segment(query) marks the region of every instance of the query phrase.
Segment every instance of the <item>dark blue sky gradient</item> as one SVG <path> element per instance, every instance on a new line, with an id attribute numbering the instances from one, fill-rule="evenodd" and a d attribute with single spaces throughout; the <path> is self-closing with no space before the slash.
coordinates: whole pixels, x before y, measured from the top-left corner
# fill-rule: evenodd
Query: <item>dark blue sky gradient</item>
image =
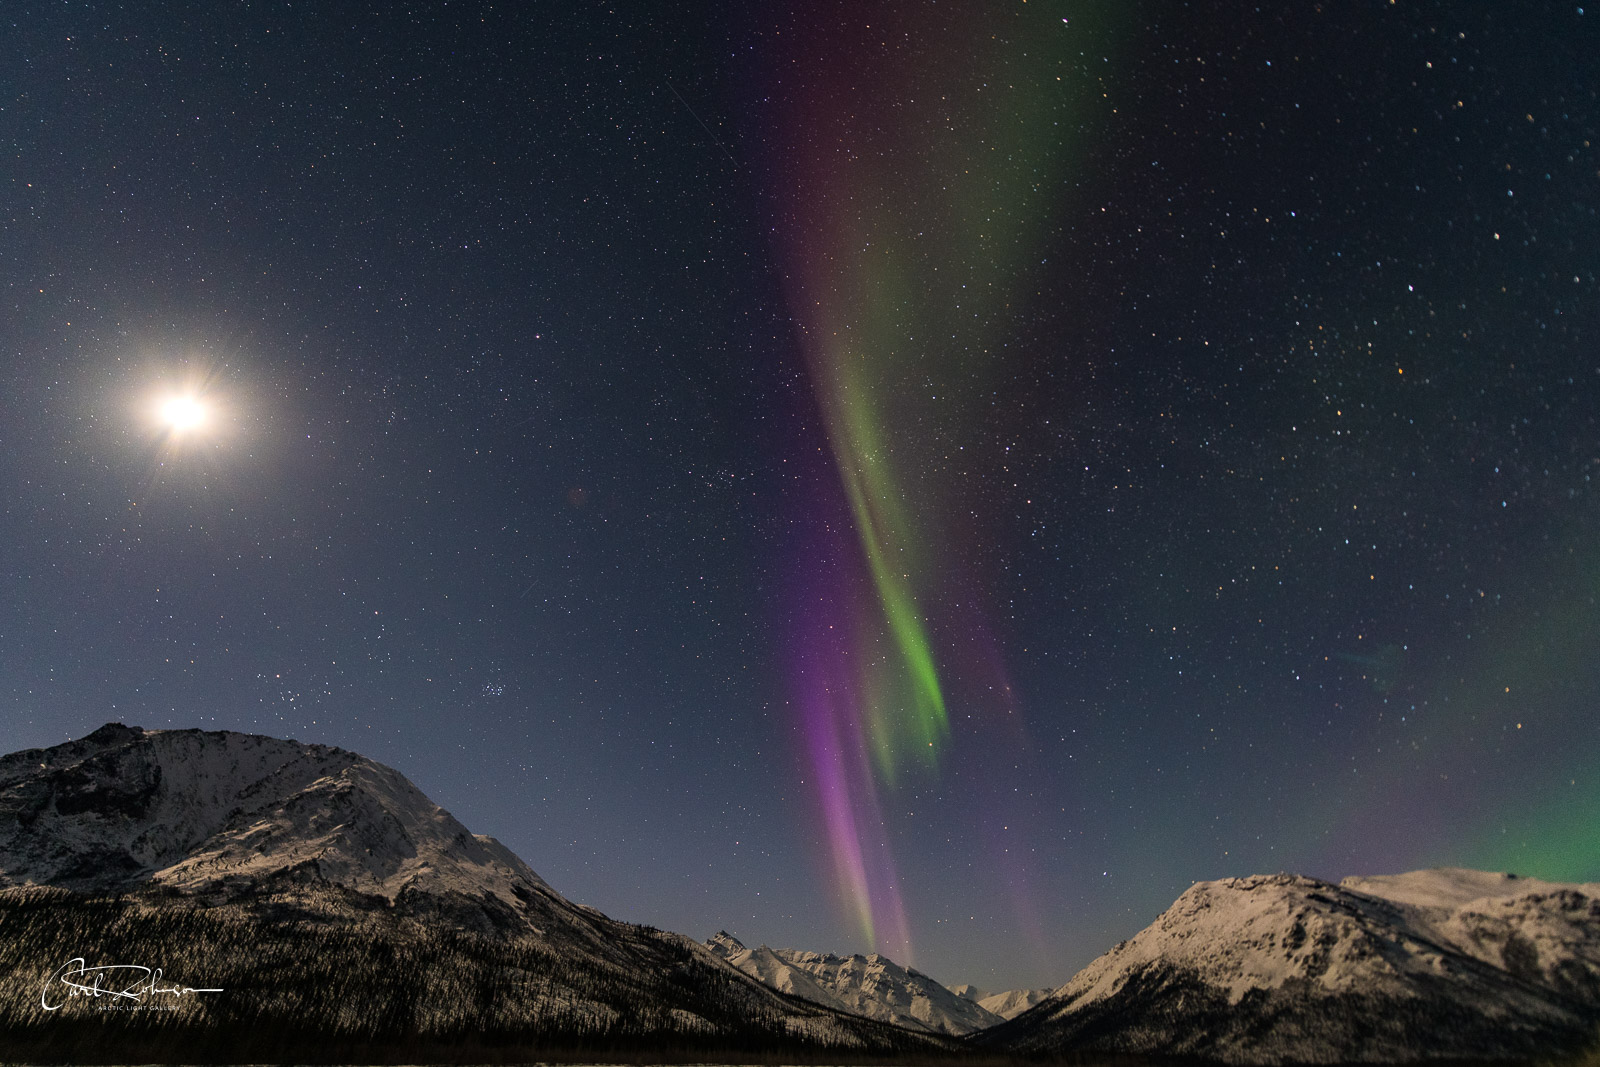
<path id="1" fill-rule="evenodd" d="M 16 5 L 6 9 L 0 80 L 0 738 L 6 751 L 79 737 L 104 722 L 244 730 L 347 746 L 398 768 L 475 831 L 496 835 L 566 895 L 629 921 L 811 950 L 867 951 L 829 901 L 824 849 L 782 675 L 781 574 L 798 486 L 825 444 L 768 243 L 773 191 L 757 173 L 768 30 L 759 13 L 691 4 L 428 4 L 364 12 L 256 4 Z M 1598 879 L 1600 635 L 1600 359 L 1599 13 L 1559 4 L 1087 5 L 1063 0 L 1064 33 L 1084 27 L 1068 95 L 1073 150 L 1029 294 L 996 330 L 1018 354 L 987 428 L 1012 477 L 969 488 L 991 533 L 972 566 L 987 577 L 1022 722 L 1003 740 L 957 716 L 948 763 L 885 801 L 919 968 L 950 984 L 1052 986 L 1149 920 L 1194 880 L 1285 869 L 1332 877 L 1454 863 Z M 173 445 L 148 420 L 150 397 L 197 379 L 220 409 L 215 433 Z"/>

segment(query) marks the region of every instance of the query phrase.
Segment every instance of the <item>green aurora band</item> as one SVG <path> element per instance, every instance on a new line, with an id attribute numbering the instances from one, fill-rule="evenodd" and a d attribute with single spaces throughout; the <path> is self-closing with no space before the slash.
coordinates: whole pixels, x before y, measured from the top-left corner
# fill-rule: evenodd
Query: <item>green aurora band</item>
<path id="1" fill-rule="evenodd" d="M 876 619 L 853 619 L 855 631 L 867 636 L 855 653 L 866 743 L 879 778 L 892 786 L 908 764 L 934 769 L 949 735 L 948 642 L 938 642 L 942 602 L 955 594 L 953 575 L 973 554 L 957 542 L 956 502 L 974 491 L 998 450 L 977 421 L 1005 367 L 1007 309 L 1019 301 L 1049 219 L 1062 205 L 1073 96 L 1086 97 L 1081 51 L 1092 38 L 1088 17 L 1067 19 L 1067 5 L 1014 3 L 991 8 L 900 10 L 886 4 L 845 5 L 817 11 L 774 37 L 795 51 L 771 64 L 784 73 L 776 173 L 793 177 L 777 194 L 790 290 L 827 438 L 871 583 Z"/>

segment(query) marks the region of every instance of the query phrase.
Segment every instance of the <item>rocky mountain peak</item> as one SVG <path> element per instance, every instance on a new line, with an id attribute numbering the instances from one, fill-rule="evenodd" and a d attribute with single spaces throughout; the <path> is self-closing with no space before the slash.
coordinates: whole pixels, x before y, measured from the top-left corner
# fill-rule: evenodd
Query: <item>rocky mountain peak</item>
<path id="1" fill-rule="evenodd" d="M 1064 1049 L 1217 1059 L 1232 1063 L 1398 1061 L 1425 1057 L 1514 1059 L 1585 1046 L 1600 1023 L 1600 885 L 1557 885 L 1501 874 L 1447 869 L 1376 878 L 1351 878 L 1338 885 L 1291 874 L 1257 875 L 1196 884 L 1142 932 L 1091 963 L 1043 1005 L 985 1037 L 1006 1048 L 1030 1054 Z"/>
<path id="2" fill-rule="evenodd" d="M 472 834 L 395 770 L 339 748 L 223 731 L 150 731 L 111 722 L 77 742 L 0 757 L 0 885 L 46 884 L 86 891 L 115 891 L 148 881 L 190 892 L 240 892 L 273 878 L 323 882 L 393 899 L 408 887 L 487 891 L 511 905 L 526 891 L 549 887 L 519 859 L 493 839 Z"/>
<path id="3" fill-rule="evenodd" d="M 747 951 L 745 946 L 737 938 L 725 931 L 720 931 L 708 940 L 706 944 L 714 952 L 724 957 Z"/>

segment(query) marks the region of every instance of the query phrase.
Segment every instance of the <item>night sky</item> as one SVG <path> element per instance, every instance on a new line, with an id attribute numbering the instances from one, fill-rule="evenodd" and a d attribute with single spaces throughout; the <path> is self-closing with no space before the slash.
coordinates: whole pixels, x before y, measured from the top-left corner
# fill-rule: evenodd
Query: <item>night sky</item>
<path id="1" fill-rule="evenodd" d="M 56 744 L 104 724 L 242 730 L 348 747 L 397 768 L 475 831 L 496 835 L 572 900 L 701 939 L 724 927 L 750 944 L 886 953 L 946 981 L 994 989 L 1059 984 L 1198 880 L 1285 869 L 1329 878 L 1459 864 L 1574 881 L 1600 877 L 1600 6 L 1407 0 L 1244 4 L 1067 0 L 703 5 L 622 0 L 612 3 L 5 5 L 0 34 L 0 749 Z M 170 421 L 180 397 L 198 406 L 194 426 Z"/>

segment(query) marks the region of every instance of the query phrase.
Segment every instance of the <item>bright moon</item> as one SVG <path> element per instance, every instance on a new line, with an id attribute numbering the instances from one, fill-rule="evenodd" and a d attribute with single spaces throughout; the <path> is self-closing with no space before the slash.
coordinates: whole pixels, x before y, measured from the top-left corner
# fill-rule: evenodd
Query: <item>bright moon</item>
<path id="1" fill-rule="evenodd" d="M 193 430 L 204 424 L 207 414 L 205 406 L 194 396 L 178 396 L 170 399 L 163 404 L 161 411 L 163 421 L 175 432 L 185 432 Z"/>

